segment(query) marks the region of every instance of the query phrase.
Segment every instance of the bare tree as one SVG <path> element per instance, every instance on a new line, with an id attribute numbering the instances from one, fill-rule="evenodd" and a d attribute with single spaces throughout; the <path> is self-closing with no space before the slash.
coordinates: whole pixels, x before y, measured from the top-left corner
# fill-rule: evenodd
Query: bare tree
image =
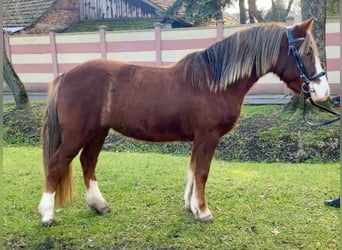
<path id="1" fill-rule="evenodd" d="M 255 23 L 255 21 L 262 22 L 264 22 L 264 20 L 262 16 L 261 11 L 260 11 L 257 9 L 256 0 L 248 0 L 248 10 L 250 23 Z"/>
<path id="2" fill-rule="evenodd" d="M 17 108 L 22 109 L 28 107 L 29 103 L 29 99 L 27 93 L 23 84 L 18 76 L 14 70 L 12 65 L 8 58 L 6 53 L 4 49 L 3 52 L 3 76 L 5 81 L 9 87 L 13 94 L 16 105 Z"/>
<path id="3" fill-rule="evenodd" d="M 240 16 L 240 24 L 246 24 L 247 19 L 246 12 L 245 1 L 243 0 L 239 0 L 239 4 Z"/>
<path id="4" fill-rule="evenodd" d="M 231 4 L 231 0 L 201 0 L 197 1 L 191 0 L 176 0 L 173 5 L 169 7 L 165 14 L 167 16 L 174 16 L 178 14 L 183 13 L 181 15 L 188 19 L 193 21 L 195 25 L 197 25 L 204 21 L 212 19 L 216 20 L 223 19 L 223 11 L 225 7 Z"/>
<path id="5" fill-rule="evenodd" d="M 288 16 L 288 15 L 291 10 L 292 5 L 294 1 L 295 0 L 290 0 L 288 4 L 288 6 L 286 10 L 286 16 Z"/>
<path id="6" fill-rule="evenodd" d="M 284 22 L 290 11 L 294 0 L 290 0 L 286 8 L 284 1 L 280 0 L 272 0 L 272 5 L 271 9 L 266 15 L 265 20 L 267 21 L 271 21 Z"/>
<path id="7" fill-rule="evenodd" d="M 240 21 L 241 25 L 247 23 L 247 17 L 246 13 L 248 9 L 248 18 L 250 23 L 261 22 L 268 22 L 272 21 L 285 22 L 286 18 L 291 10 L 292 6 L 293 6 L 294 0 L 289 0 L 289 1 L 286 7 L 284 1 L 280 0 L 271 0 L 272 6 L 270 10 L 269 9 L 265 15 L 263 11 L 259 10 L 257 5 L 256 0 L 248 0 L 248 8 L 246 8 L 244 0 L 239 0 Z M 332 1 L 337 1 L 335 0 L 329 0 Z"/>

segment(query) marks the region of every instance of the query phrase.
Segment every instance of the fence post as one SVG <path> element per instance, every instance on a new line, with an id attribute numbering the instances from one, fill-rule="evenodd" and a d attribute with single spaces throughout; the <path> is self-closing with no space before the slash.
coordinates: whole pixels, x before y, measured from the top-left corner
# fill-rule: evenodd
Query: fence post
<path id="1" fill-rule="evenodd" d="M 292 26 L 294 23 L 294 17 L 290 16 L 288 16 L 287 15 L 286 20 L 285 22 L 287 26 Z"/>
<path id="2" fill-rule="evenodd" d="M 106 39 L 106 30 L 107 26 L 103 25 L 99 25 L 101 26 L 98 26 L 100 39 L 100 46 L 101 58 L 105 59 L 107 58 L 107 54 Z"/>
<path id="3" fill-rule="evenodd" d="M 10 62 L 12 62 L 11 53 L 11 49 L 10 45 L 9 36 L 6 31 L 5 33 L 4 31 L 3 35 L 4 35 L 3 37 L 4 41 L 5 49 L 7 56 L 7 57 Z"/>
<path id="4" fill-rule="evenodd" d="M 50 31 L 49 33 L 50 43 L 51 54 L 52 62 L 52 66 L 54 78 L 56 78 L 59 74 L 58 62 L 57 53 L 56 42 L 55 37 L 55 33 L 54 31 Z"/>
<path id="5" fill-rule="evenodd" d="M 161 27 L 164 25 L 161 23 L 155 23 L 154 26 L 155 37 L 155 41 L 156 59 L 156 65 L 158 66 L 162 66 L 162 54 L 161 37 Z"/>
<path id="6" fill-rule="evenodd" d="M 221 20 L 217 20 L 216 23 L 217 34 L 216 35 L 216 40 L 217 42 L 222 40 L 223 38 L 223 31 L 224 21 L 220 19 Z"/>

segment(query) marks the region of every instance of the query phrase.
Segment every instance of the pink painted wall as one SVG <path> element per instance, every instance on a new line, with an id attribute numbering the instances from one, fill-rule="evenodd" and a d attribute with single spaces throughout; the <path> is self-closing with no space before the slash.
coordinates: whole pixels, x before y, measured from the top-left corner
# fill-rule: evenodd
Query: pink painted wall
<path id="1" fill-rule="evenodd" d="M 5 33 L 4 40 L 6 51 L 17 73 L 24 83 L 28 91 L 46 91 L 50 81 L 59 74 L 67 71 L 82 62 L 95 58 L 108 58 L 151 66 L 167 65 L 177 61 L 182 57 L 192 51 L 203 49 L 223 38 L 223 34 L 229 32 L 230 27 L 224 27 L 222 23 L 218 23 L 216 28 L 168 30 L 163 30 L 160 25 L 156 25 L 154 30 L 125 32 L 106 32 L 103 28 L 97 33 L 50 34 L 46 36 L 18 36 L 8 37 Z M 340 69 L 340 53 L 336 54 L 340 44 L 339 24 L 328 24 L 326 37 L 328 77 L 333 95 L 339 93 L 340 87 L 339 73 Z M 250 94 L 284 94 L 289 92 L 278 79 L 274 80 L 261 80 L 251 90 Z M 233 27 L 234 31 L 240 27 Z"/>

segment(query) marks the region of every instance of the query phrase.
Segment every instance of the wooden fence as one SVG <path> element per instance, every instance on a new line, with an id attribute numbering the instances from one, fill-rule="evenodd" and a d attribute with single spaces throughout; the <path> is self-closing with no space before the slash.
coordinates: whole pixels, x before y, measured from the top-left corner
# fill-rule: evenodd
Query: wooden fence
<path id="1" fill-rule="evenodd" d="M 8 57 L 12 62 L 15 69 L 28 91 L 46 91 L 50 82 L 58 75 L 69 70 L 75 66 L 90 59 L 101 58 L 111 59 L 153 66 L 167 65 L 177 61 L 191 52 L 205 48 L 226 36 L 244 27 L 242 26 L 224 27 L 222 22 L 218 22 L 216 27 L 173 29 L 162 29 L 161 24 L 156 24 L 153 30 L 147 30 L 116 32 L 106 32 L 105 27 L 100 27 L 98 32 L 86 33 L 68 33 L 56 34 L 52 32 L 47 35 L 26 35 L 12 36 L 4 35 L 4 43 Z M 340 22 L 327 22 L 326 27 L 326 42 L 328 77 L 332 94 L 340 93 Z M 260 79 L 249 94 L 285 94 L 289 92 L 283 83 L 274 74 L 268 74 Z"/>

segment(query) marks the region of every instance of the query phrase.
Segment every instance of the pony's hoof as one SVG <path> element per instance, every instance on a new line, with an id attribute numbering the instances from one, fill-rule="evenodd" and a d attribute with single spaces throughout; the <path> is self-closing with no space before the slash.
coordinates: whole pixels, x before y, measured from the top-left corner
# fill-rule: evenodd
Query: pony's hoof
<path id="1" fill-rule="evenodd" d="M 211 215 L 206 215 L 208 216 L 196 218 L 197 221 L 201 223 L 212 223 L 214 221 L 214 217 Z"/>
<path id="2" fill-rule="evenodd" d="M 42 226 L 47 227 L 51 227 L 57 225 L 57 224 L 56 220 L 52 218 L 52 219 L 47 220 L 49 221 L 42 221 Z"/>
<path id="3" fill-rule="evenodd" d="M 89 206 L 89 208 L 95 212 L 100 215 L 104 215 L 109 213 L 110 212 L 110 208 L 109 206 L 103 207 L 100 208 L 96 207 Z"/>
<path id="4" fill-rule="evenodd" d="M 98 210 L 97 211 L 98 214 L 103 215 L 108 214 L 110 211 L 110 207 L 105 207 L 103 208 L 102 208 Z"/>
<path id="5" fill-rule="evenodd" d="M 214 220 L 214 219 L 213 215 L 209 212 L 210 213 L 197 214 L 195 217 L 198 222 L 204 223 L 213 222 Z"/>

